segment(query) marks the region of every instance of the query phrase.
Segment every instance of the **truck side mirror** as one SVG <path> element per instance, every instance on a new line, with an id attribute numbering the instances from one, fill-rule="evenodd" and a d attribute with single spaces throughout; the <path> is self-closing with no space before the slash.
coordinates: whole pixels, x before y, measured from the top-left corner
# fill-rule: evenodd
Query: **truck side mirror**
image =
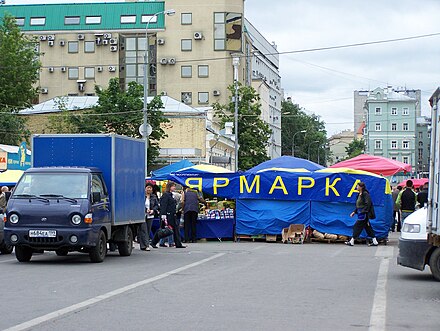
<path id="1" fill-rule="evenodd" d="M 101 201 L 101 196 L 100 192 L 92 192 L 92 203 L 97 203 Z"/>

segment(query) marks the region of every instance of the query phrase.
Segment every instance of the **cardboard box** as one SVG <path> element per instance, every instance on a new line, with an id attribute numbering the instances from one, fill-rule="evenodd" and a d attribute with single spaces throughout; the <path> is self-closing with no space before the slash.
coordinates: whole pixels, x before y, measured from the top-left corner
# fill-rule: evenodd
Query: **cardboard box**
<path id="1" fill-rule="evenodd" d="M 266 242 L 276 242 L 277 240 L 277 235 L 274 235 L 266 234 Z"/>
<path id="2" fill-rule="evenodd" d="M 305 226 L 302 224 L 292 224 L 287 228 L 283 228 L 282 233 L 282 239 L 283 243 L 287 243 L 289 242 L 294 243 L 298 243 L 302 244 L 304 242 L 305 234 Z"/>

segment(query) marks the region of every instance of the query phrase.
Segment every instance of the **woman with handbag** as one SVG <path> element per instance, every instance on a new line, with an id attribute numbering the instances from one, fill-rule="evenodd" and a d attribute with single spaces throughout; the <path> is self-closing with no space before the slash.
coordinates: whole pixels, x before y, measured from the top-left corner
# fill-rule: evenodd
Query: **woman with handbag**
<path id="1" fill-rule="evenodd" d="M 158 200 L 155 194 L 153 194 L 153 184 L 147 182 L 145 189 L 145 223 L 142 223 L 140 227 L 139 235 L 140 249 L 144 251 L 148 251 L 150 250 L 149 246 L 151 241 L 150 235 L 154 216 L 157 212 L 158 214 L 159 206 Z"/>
<path id="2" fill-rule="evenodd" d="M 372 202 L 370 194 L 366 187 L 365 183 L 359 182 L 357 189 L 359 193 L 356 202 L 356 209 L 350 214 L 350 218 L 357 214 L 357 220 L 353 228 L 353 237 L 349 240 L 344 243 L 349 246 L 354 246 L 354 240 L 358 239 L 364 227 L 368 236 L 372 239 L 372 243 L 368 246 L 377 246 L 378 242 L 375 236 L 374 230 L 372 228 L 369 220 L 375 218 L 374 208 Z"/>
<path id="3" fill-rule="evenodd" d="M 160 238 L 172 229 L 175 245 L 176 248 L 186 248 L 186 246 L 183 246 L 180 240 L 180 235 L 176 232 L 180 230 L 178 221 L 176 217 L 176 210 L 177 202 L 173 197 L 173 193 L 176 188 L 176 184 L 170 180 L 166 185 L 166 189 L 162 196 L 160 200 L 161 227 L 156 233 L 151 244 L 152 248 L 157 248 L 157 244 Z M 170 233 L 166 234 L 169 235 Z"/>

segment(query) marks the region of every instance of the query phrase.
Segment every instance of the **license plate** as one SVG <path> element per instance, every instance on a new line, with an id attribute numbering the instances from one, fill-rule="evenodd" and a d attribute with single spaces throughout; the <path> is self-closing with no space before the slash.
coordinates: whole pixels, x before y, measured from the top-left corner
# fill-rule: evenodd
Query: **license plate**
<path id="1" fill-rule="evenodd" d="M 29 237 L 37 238 L 41 237 L 42 238 L 52 238 L 56 237 L 57 233 L 56 230 L 29 230 Z"/>

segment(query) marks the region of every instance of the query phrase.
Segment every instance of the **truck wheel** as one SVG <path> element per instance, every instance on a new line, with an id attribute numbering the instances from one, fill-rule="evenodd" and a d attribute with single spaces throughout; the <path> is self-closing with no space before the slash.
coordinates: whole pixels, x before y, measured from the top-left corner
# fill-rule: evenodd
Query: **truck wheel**
<path id="1" fill-rule="evenodd" d="M 11 254 L 13 250 L 13 246 L 9 245 L 4 242 L 3 244 L 0 244 L 0 252 L 3 254 Z"/>
<path id="2" fill-rule="evenodd" d="M 67 256 L 68 254 L 68 249 L 64 248 L 59 248 L 61 249 L 57 249 L 55 252 L 57 256 Z"/>
<path id="3" fill-rule="evenodd" d="M 430 258 L 429 263 L 430 269 L 432 274 L 437 281 L 440 281 L 440 248 L 437 248 L 432 254 Z"/>
<path id="4" fill-rule="evenodd" d="M 105 258 L 107 251 L 107 246 L 106 237 L 103 231 L 101 230 L 99 234 L 97 242 L 95 247 L 94 247 L 90 250 L 89 255 L 91 262 L 98 263 L 102 262 Z"/>
<path id="5" fill-rule="evenodd" d="M 33 252 L 31 248 L 23 246 L 16 246 L 15 249 L 15 253 L 16 257 L 19 262 L 29 262 L 31 259 Z"/>
<path id="6" fill-rule="evenodd" d="M 133 234 L 131 228 L 132 227 L 128 227 L 127 232 L 127 241 L 117 243 L 120 256 L 130 256 L 132 252 L 133 246 Z"/>

